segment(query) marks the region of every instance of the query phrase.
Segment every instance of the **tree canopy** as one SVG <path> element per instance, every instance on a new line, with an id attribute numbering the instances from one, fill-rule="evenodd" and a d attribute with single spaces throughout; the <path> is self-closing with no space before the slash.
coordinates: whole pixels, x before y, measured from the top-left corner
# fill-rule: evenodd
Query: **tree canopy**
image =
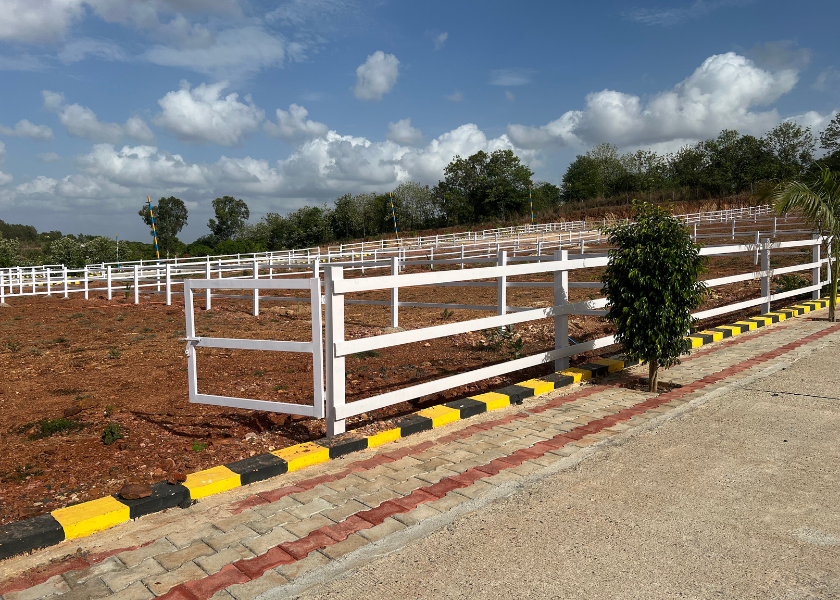
<path id="1" fill-rule="evenodd" d="M 188 211 L 183 201 L 171 196 L 167 198 L 160 198 L 157 205 L 152 207 L 159 248 L 168 256 L 170 252 L 175 251 L 178 245 L 178 235 L 188 221 Z M 145 224 L 151 228 L 152 220 L 148 204 L 145 204 L 138 214 L 142 217 Z"/>
<path id="2" fill-rule="evenodd" d="M 228 196 L 223 197 L 212 200 L 212 204 L 215 214 L 215 219 L 211 218 L 208 222 L 208 226 L 216 238 L 221 241 L 230 240 L 244 227 L 245 223 L 250 217 L 250 212 L 247 205 L 243 200 Z"/>
<path id="3" fill-rule="evenodd" d="M 608 302 L 606 319 L 616 327 L 616 340 L 629 358 L 649 362 L 650 390 L 656 392 L 658 368 L 678 364 L 680 355 L 689 351 L 689 342 L 684 338 L 694 322 L 690 312 L 701 303 L 705 286 L 698 278 L 704 268 L 704 260 L 699 254 L 699 246 L 693 243 L 685 226 L 663 209 L 634 201 L 634 223 L 621 223 L 608 229 L 609 242 L 613 249 L 609 250 L 609 261 L 603 278 L 604 294 Z"/>

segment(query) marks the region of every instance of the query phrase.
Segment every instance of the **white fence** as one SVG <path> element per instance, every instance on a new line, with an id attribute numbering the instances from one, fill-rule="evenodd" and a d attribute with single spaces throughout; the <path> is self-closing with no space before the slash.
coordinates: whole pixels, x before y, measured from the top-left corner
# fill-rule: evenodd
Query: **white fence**
<path id="1" fill-rule="evenodd" d="M 345 278 L 346 266 L 325 264 L 323 290 L 318 271 L 311 278 L 277 282 L 193 280 L 187 282 L 187 337 L 190 366 L 190 401 L 326 417 L 328 435 L 344 432 L 346 419 L 356 415 L 526 368 L 552 362 L 558 371 L 568 366 L 568 357 L 612 345 L 615 337 L 607 336 L 570 346 L 568 342 L 568 319 L 570 315 L 604 315 L 606 298 L 569 303 L 569 272 L 607 266 L 607 254 L 569 255 L 567 250 L 558 250 L 549 255 L 522 256 L 511 262 L 503 249 L 498 256 L 497 266 L 399 274 L 396 257 L 392 259 L 392 275 Z M 548 318 L 554 319 L 554 350 L 484 367 L 369 397 L 349 403 L 345 402 L 346 356 L 375 350 Z M 315 373 L 315 408 L 241 398 L 200 395 L 196 387 L 196 349 L 202 347 L 246 348 L 316 353 L 321 333 L 320 307 L 324 304 L 324 378 Z M 223 343 L 217 338 L 196 337 L 192 321 L 193 289 L 252 289 L 256 298 L 256 289 L 309 289 L 313 319 L 312 344 L 250 340 L 229 340 Z M 766 237 L 757 244 L 710 246 L 700 250 L 704 256 L 750 256 L 759 267 L 754 271 L 706 280 L 708 288 L 755 280 L 761 281 L 761 292 L 756 298 L 698 312 L 694 316 L 700 320 L 758 306 L 767 313 L 771 302 L 809 292 L 817 299 L 821 290 L 820 269 L 828 260 L 820 258 L 820 249 L 825 239 L 814 236 L 810 239 L 774 242 Z M 345 340 L 345 305 L 352 304 L 390 305 L 392 324 L 398 323 L 398 309 L 403 306 L 442 307 L 496 312 L 493 316 L 352 340 Z M 497 288 L 497 303 L 493 307 L 461 304 L 403 303 L 398 301 L 399 289 L 421 286 L 492 286 Z M 507 289 L 514 286 L 545 287 L 553 290 L 553 305 L 546 308 L 507 306 Z M 787 292 L 773 293 L 770 281 L 774 276 L 810 270 L 811 285 Z M 810 262 L 771 269 L 771 255 L 800 254 L 810 248 Z M 391 292 L 391 301 L 350 299 L 345 296 L 378 290 Z M 550 274 L 552 280 L 540 282 L 512 282 L 509 277 Z M 601 288 L 600 282 L 579 282 L 577 286 Z"/>
<path id="2" fill-rule="evenodd" d="M 301 269 L 314 272 L 323 264 L 337 264 L 364 273 L 368 269 L 389 267 L 395 257 L 401 270 L 404 266 L 450 264 L 455 258 L 462 268 L 470 263 L 487 262 L 504 250 L 512 257 L 519 255 L 544 255 L 561 249 L 578 250 L 581 254 L 604 241 L 600 227 L 609 226 L 609 221 L 580 221 L 513 228 L 418 238 L 399 240 L 403 245 L 392 245 L 393 240 L 343 245 L 337 248 L 330 247 L 321 255 L 321 248 L 249 255 L 162 260 L 160 264 L 145 262 L 95 265 L 76 270 L 54 265 L 0 269 L 0 303 L 9 297 L 80 293 L 87 299 L 91 293 L 105 293 L 108 300 L 121 293 L 139 304 L 141 294 L 163 294 L 167 305 L 171 304 L 173 295 L 183 294 L 183 281 L 188 278 L 232 278 L 271 279 L 286 277 Z M 690 226 L 695 240 L 728 237 L 748 237 L 757 242 L 760 235 L 798 235 L 809 233 L 810 229 L 799 219 L 774 217 L 767 206 L 679 216 Z M 210 309 L 212 292 L 208 291 L 206 297 Z"/>

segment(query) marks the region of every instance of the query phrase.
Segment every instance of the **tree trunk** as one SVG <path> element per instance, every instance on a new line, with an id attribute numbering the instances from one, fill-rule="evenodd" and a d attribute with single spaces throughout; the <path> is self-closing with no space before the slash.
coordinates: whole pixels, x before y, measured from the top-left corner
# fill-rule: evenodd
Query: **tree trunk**
<path id="1" fill-rule="evenodd" d="M 649 360 L 649 391 L 652 393 L 657 393 L 658 387 L 658 360 L 654 358 Z"/>

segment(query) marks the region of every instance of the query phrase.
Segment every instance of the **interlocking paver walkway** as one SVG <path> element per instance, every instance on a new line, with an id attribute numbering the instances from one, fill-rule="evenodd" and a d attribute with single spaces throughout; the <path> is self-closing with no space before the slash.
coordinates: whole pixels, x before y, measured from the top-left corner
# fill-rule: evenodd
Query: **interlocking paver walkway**
<path id="1" fill-rule="evenodd" d="M 593 445 L 646 424 L 683 405 L 737 379 L 747 377 L 778 362 L 794 359 L 840 337 L 840 325 L 800 317 L 698 349 L 680 365 L 663 373 L 663 380 L 683 385 L 659 396 L 622 386 L 646 372 L 643 366 L 607 379 L 528 399 L 523 405 L 489 413 L 326 463 L 205 499 L 187 509 L 176 509 L 153 515 L 0 564 L 0 593 L 4 600 L 52 598 L 112 598 L 249 599 L 290 582 L 356 550 L 454 509 L 470 500 L 491 495 L 500 485 L 519 481 Z"/>

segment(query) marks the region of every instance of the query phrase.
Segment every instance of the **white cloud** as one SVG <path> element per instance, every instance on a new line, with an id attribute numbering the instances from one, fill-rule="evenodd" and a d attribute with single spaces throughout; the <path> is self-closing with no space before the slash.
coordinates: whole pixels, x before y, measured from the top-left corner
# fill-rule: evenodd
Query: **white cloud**
<path id="1" fill-rule="evenodd" d="M 38 154 L 38 158 L 43 162 L 48 163 L 54 162 L 58 162 L 62 160 L 61 156 L 54 152 L 47 152 Z"/>
<path id="2" fill-rule="evenodd" d="M 423 135 L 420 130 L 411 126 L 411 118 L 399 120 L 397 123 L 389 122 L 388 127 L 388 132 L 386 136 L 388 140 L 398 144 L 410 146 L 418 146 L 422 144 L 423 140 Z"/>
<path id="3" fill-rule="evenodd" d="M 724 128 L 760 135 L 774 126 L 781 120 L 776 110 L 756 111 L 755 107 L 768 105 L 793 88 L 797 81 L 796 70 L 784 70 L 773 73 L 759 68 L 749 59 L 731 52 L 709 57 L 693 74 L 670 90 L 655 95 L 645 104 L 640 97 L 611 90 L 592 93 L 586 96 L 586 110 L 566 112 L 558 119 L 540 127 L 508 125 L 508 134 L 515 145 L 526 148 L 538 148 L 551 145 L 592 144 L 607 141 L 623 147 L 655 144 L 679 139 L 697 140 L 715 136 Z"/>
<path id="4" fill-rule="evenodd" d="M 160 26 L 159 14 L 184 13 L 198 15 L 219 15 L 242 16 L 238 0 L 56 0 L 4 0 L 0 5 L 0 40 L 24 42 L 43 42 L 63 39 L 71 25 L 85 16 L 86 8 L 108 22 L 129 23 L 139 28 L 146 29 Z"/>
<path id="5" fill-rule="evenodd" d="M 30 54 L 22 54 L 12 57 L 0 56 L 0 71 L 44 71 L 47 67 L 39 58 Z"/>
<path id="6" fill-rule="evenodd" d="M 158 45 L 148 50 L 145 54 L 146 59 L 155 64 L 165 66 L 187 68 L 197 72 L 227 79 L 241 78 L 265 68 L 281 66 L 287 57 L 297 59 L 303 57 L 303 46 L 299 43 L 288 43 L 278 35 L 272 35 L 259 26 L 245 26 L 227 29 L 214 34 L 204 31 L 206 35 L 190 38 L 185 46 L 175 47 L 168 45 Z"/>
<path id="7" fill-rule="evenodd" d="M 454 93 L 446 96 L 446 99 L 451 100 L 449 101 L 459 102 L 463 100 L 464 99 L 464 95 L 463 93 L 459 91 L 455 91 Z"/>
<path id="8" fill-rule="evenodd" d="M 811 87 L 816 90 L 821 91 L 831 91 L 840 89 L 840 71 L 832 67 L 830 67 L 820 72 L 817 78 L 814 82 Z"/>
<path id="9" fill-rule="evenodd" d="M 37 141 L 46 141 L 54 139 L 53 132 L 51 128 L 45 125 L 35 125 L 24 118 L 16 124 L 14 128 L 12 128 L 0 125 L 0 134 L 10 136 L 23 137 L 27 137 Z"/>
<path id="10" fill-rule="evenodd" d="M 400 61 L 392 54 L 386 54 L 382 51 L 377 51 L 373 54 L 368 56 L 366 62 L 358 67 L 356 71 L 357 79 L 356 84 L 353 90 L 356 97 L 360 99 L 371 100 L 381 100 L 383 94 L 390 92 L 397 80 Z"/>
<path id="11" fill-rule="evenodd" d="M 75 20 L 83 14 L 83 0 L 4 0 L 0 5 L 0 40 L 25 42 L 53 41 L 63 38 L 67 27 Z"/>
<path id="12" fill-rule="evenodd" d="M 0 141 L 0 163 L 4 162 L 6 157 L 6 150 L 4 142 Z"/>
<path id="13" fill-rule="evenodd" d="M 721 8 L 749 4 L 752 0 L 694 0 L 689 4 L 680 7 L 660 8 L 634 8 L 622 14 L 627 19 L 651 26 L 661 26 L 666 27 L 678 25 L 688 21 L 706 16 L 712 12 Z"/>
<path id="14" fill-rule="evenodd" d="M 12 182 L 13 181 L 13 177 L 9 174 L 5 173 L 2 171 L 0 171 L 0 186 L 2 186 Z"/>
<path id="15" fill-rule="evenodd" d="M 511 68 L 495 70 L 491 73 L 490 85 L 505 86 L 519 86 L 526 85 L 531 82 L 533 75 L 537 72 L 533 69 L 516 69 Z"/>
<path id="16" fill-rule="evenodd" d="M 44 110 L 57 113 L 60 121 L 65 127 L 70 135 L 96 142 L 109 142 L 116 143 L 126 137 L 132 138 L 144 143 L 154 143 L 157 139 L 142 119 L 138 117 L 130 117 L 124 125 L 99 121 L 95 113 L 89 108 L 78 104 L 66 105 L 64 94 L 45 90 L 41 92 L 44 99 Z"/>
<path id="17" fill-rule="evenodd" d="M 91 176 L 103 178 L 123 186 L 142 186 L 146 184 L 161 187 L 176 185 L 193 187 L 201 189 L 208 185 L 209 168 L 198 164 L 190 164 L 179 155 L 166 153 L 153 146 L 124 147 L 117 151 L 112 144 L 99 144 L 94 146 L 90 153 L 78 158 L 81 169 Z"/>
<path id="18" fill-rule="evenodd" d="M 328 128 L 326 124 L 306 119 L 308 112 L 304 107 L 296 104 L 291 104 L 288 112 L 278 108 L 276 111 L 277 123 L 267 121 L 264 125 L 265 131 L 270 135 L 290 142 L 301 137 L 321 137 L 327 134 Z"/>
<path id="19" fill-rule="evenodd" d="M 238 94 L 232 93 L 222 98 L 221 93 L 229 84 L 228 80 L 209 85 L 204 83 L 192 89 L 187 81 L 182 81 L 180 90 L 167 93 L 158 103 L 163 110 L 154 117 L 153 122 L 163 128 L 182 141 L 198 144 L 206 144 L 213 143 L 225 146 L 235 146 L 240 144 L 251 134 L 257 130 L 264 117 L 264 111 L 256 106 L 251 100 L 249 96 L 245 97 L 247 104 L 240 102 Z"/>
<path id="20" fill-rule="evenodd" d="M 800 71 L 807 67 L 811 59 L 811 50 L 807 48 L 801 48 L 791 40 L 780 40 L 758 44 L 751 49 L 749 53 L 758 66 L 770 70 L 777 70 L 792 69 Z"/>
<path id="21" fill-rule="evenodd" d="M 126 61 L 127 57 L 120 47 L 115 43 L 105 40 L 97 40 L 89 38 L 83 38 L 67 43 L 58 53 L 58 59 L 65 64 L 69 64 L 82 61 L 90 56 L 110 61 Z"/>
<path id="22" fill-rule="evenodd" d="M 444 45 L 448 38 L 448 32 L 443 32 L 433 38 L 434 48 L 436 50 L 440 50 Z"/>
<path id="23" fill-rule="evenodd" d="M 514 101 L 515 100 L 515 96 L 511 91 L 507 90 L 505 92 L 506 99 L 510 101 Z"/>

